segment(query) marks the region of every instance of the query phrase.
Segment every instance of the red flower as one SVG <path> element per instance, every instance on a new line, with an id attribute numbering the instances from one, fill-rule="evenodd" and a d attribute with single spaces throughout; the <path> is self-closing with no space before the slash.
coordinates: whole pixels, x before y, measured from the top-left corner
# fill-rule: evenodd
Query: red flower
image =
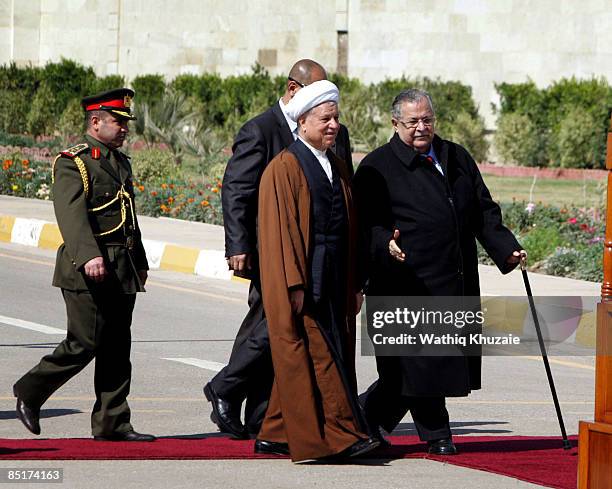
<path id="1" fill-rule="evenodd" d="M 570 224 L 576 224 L 577 222 L 577 218 L 573 217 L 571 218 L 570 218 L 566 221 Z"/>
<path id="2" fill-rule="evenodd" d="M 588 225 L 583 223 L 583 224 L 580 225 L 580 229 L 582 230 L 586 230 L 588 229 Z"/>

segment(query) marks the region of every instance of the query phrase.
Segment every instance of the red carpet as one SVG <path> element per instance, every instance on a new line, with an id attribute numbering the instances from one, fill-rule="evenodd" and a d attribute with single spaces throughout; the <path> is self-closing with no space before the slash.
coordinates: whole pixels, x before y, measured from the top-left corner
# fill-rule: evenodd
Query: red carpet
<path id="1" fill-rule="evenodd" d="M 457 436 L 453 438 L 461 454 L 451 457 L 429 456 L 423 452 L 424 446 L 415 436 L 392 436 L 388 438 L 393 444 L 392 448 L 375 452 L 371 458 L 389 459 L 408 458 L 424 458 L 495 473 L 550 487 L 562 489 L 575 489 L 577 482 L 577 460 L 576 437 L 571 437 L 573 449 L 569 451 L 562 450 L 560 438 L 546 437 L 486 436 Z M 260 459 L 280 457 L 253 454 L 253 441 L 238 441 L 219 436 L 209 436 L 204 438 L 164 438 L 152 443 L 95 442 L 90 439 L 0 439 L 0 460 L 68 460 L 161 459 Z"/>

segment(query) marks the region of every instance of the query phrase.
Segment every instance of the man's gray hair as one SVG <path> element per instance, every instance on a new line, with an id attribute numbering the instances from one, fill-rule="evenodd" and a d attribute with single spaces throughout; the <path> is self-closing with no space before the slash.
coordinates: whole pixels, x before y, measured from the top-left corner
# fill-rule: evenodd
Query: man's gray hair
<path id="1" fill-rule="evenodd" d="M 414 88 L 410 88 L 402 91 L 397 95 L 393 101 L 391 111 L 392 117 L 396 119 L 401 119 L 402 115 L 401 110 L 402 104 L 406 102 L 411 103 L 416 103 L 424 99 L 427 100 L 431 108 L 433 114 L 435 115 L 433 103 L 430 94 L 424 90 Z"/>

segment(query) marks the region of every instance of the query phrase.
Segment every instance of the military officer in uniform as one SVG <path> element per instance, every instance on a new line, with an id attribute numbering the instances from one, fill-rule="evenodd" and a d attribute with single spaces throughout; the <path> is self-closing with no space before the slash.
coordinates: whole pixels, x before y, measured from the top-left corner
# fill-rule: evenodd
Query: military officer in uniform
<path id="1" fill-rule="evenodd" d="M 126 399 L 130 390 L 131 370 L 130 355 L 132 314 L 137 292 L 144 292 L 148 266 L 135 212 L 131 167 L 128 157 L 119 151 L 128 133 L 128 121 L 133 119 L 130 106 L 134 91 L 122 88 L 83 98 L 82 105 L 85 111 L 87 128 L 83 143 L 61 152 L 54 161 L 52 176 L 55 214 L 64 242 L 58 249 L 53 284 L 61 289 L 67 312 L 67 336 L 50 355 L 45 356 L 38 364 L 14 384 L 14 393 L 17 398 L 17 415 L 29 431 L 40 434 L 39 409 L 53 393 L 95 358 L 94 386 L 96 398 L 91 417 L 92 435 L 98 441 L 154 441 L 155 436 L 137 433 L 130 424 L 130 410 Z"/>

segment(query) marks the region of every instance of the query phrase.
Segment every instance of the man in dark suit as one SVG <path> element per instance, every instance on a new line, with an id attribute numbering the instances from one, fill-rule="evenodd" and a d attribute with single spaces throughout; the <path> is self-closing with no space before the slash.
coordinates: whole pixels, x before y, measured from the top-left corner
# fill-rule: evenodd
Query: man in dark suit
<path id="1" fill-rule="evenodd" d="M 392 121 L 395 133 L 390 142 L 373 151 L 363 159 L 354 177 L 354 189 L 360 223 L 363 227 L 369 273 L 368 296 L 480 296 L 476 238 L 503 273 L 511 272 L 525 253 L 511 232 L 503 225 L 500 208 L 492 199 L 475 162 L 463 147 L 435 135 L 435 115 L 430 95 L 423 91 L 411 88 L 400 93 L 392 104 Z M 379 426 L 391 433 L 409 409 L 421 440 L 427 441 L 429 454 L 450 455 L 457 452 L 452 440 L 445 397 L 467 396 L 472 390 L 480 389 L 481 356 L 414 356 L 377 356 L 378 380 L 360 398 L 372 433 L 380 435 Z"/>
<path id="2" fill-rule="evenodd" d="M 224 175 L 222 197 L 227 261 L 229 267 L 237 275 L 251 279 L 248 302 L 249 310 L 241 325 L 234 343 L 229 362 L 204 388 L 205 397 L 212 403 L 211 419 L 218 425 L 220 430 L 241 438 L 258 432 L 266 410 L 273 380 L 273 372 L 267 326 L 262 303 L 257 250 L 257 209 L 259 181 L 266 166 L 278 153 L 293 143 L 297 136 L 297 124 L 285 115 L 284 110 L 286 105 L 301 88 L 313 82 L 327 78 L 326 71 L 320 64 L 308 59 L 303 59 L 294 64 L 289 73 L 285 92 L 279 101 L 266 111 L 247 122 L 239 131 L 233 144 L 233 155 L 229 161 Z M 346 127 L 341 126 L 333 151 L 344 161 L 351 176 L 353 172 L 350 144 Z M 245 425 L 240 421 L 240 409 L 246 398 Z"/>
<path id="3" fill-rule="evenodd" d="M 14 393 L 17 398 L 17 415 L 29 431 L 40 434 L 39 409 L 53 393 L 95 358 L 94 386 L 96 398 L 91 418 L 92 434 L 98 441 L 154 441 L 155 436 L 137 433 L 130 424 L 130 411 L 127 401 L 131 378 L 130 348 L 131 344 L 130 326 L 137 292 L 144 292 L 148 266 L 135 212 L 131 166 L 127 156 L 119 151 L 128 133 L 128 121 L 132 119 L 130 106 L 134 91 L 127 89 L 117 89 L 82 99 L 82 105 L 86 113 L 87 131 L 83 142 L 60 153 L 54 162 L 52 172 L 55 215 L 64 243 L 58 248 L 53 284 L 61 289 L 66 306 L 68 319 L 67 336 L 50 355 L 45 356 L 38 364 L 14 384 Z"/>

